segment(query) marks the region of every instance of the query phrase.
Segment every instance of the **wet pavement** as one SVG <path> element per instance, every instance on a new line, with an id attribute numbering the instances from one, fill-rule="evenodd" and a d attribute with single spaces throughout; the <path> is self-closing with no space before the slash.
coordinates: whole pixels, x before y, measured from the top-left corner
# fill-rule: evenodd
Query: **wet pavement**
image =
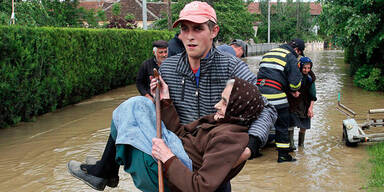
<path id="1" fill-rule="evenodd" d="M 338 92 L 342 93 L 342 103 L 357 112 L 364 119 L 367 111 L 372 108 L 384 108 L 384 93 L 368 92 L 352 85 L 352 80 L 348 75 L 348 65 L 344 64 L 342 51 L 320 51 L 306 53 L 314 62 L 314 71 L 317 76 L 316 86 L 318 100 L 315 104 L 314 109 L 315 116 L 312 120 L 312 128 L 306 133 L 305 147 L 297 150 L 292 154 L 299 160 L 292 163 L 276 164 L 277 152 L 273 147 L 267 147 L 262 150 L 263 157 L 248 161 L 241 173 L 231 181 L 233 191 L 365 191 L 361 188 L 367 183 L 364 174 L 368 174 L 369 168 L 367 161 L 368 155 L 365 149 L 368 144 L 360 144 L 355 148 L 346 147 L 342 141 L 342 120 L 347 117 L 336 110 Z M 126 99 L 138 94 L 134 85 L 130 85 L 94 97 L 77 104 L 37 117 L 35 122 L 20 123 L 13 127 L 0 130 L 0 191 L 94 191 L 82 182 L 74 178 L 67 172 L 66 163 L 72 159 L 80 161 L 84 160 L 86 156 L 100 156 L 104 148 L 109 132 L 109 128 L 113 109 Z M 108 188 L 104 191 L 138 191 L 134 186 L 129 175 L 120 170 L 121 181 L 116 189 Z M 256 56 L 245 58 L 252 71 L 257 72 L 258 63 L 261 57 Z M 298 128 L 295 132 L 295 140 L 297 145 Z"/>

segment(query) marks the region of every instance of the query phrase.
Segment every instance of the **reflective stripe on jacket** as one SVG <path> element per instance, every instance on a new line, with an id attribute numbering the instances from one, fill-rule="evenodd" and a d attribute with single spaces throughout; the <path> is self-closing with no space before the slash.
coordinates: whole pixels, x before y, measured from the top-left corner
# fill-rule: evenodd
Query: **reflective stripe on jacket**
<path id="1" fill-rule="evenodd" d="M 258 74 L 258 78 L 260 83 L 258 85 L 263 96 L 267 98 L 276 108 L 281 108 L 288 107 L 288 102 L 287 97 L 285 92 L 291 92 L 296 91 L 300 88 L 302 75 L 297 66 L 297 55 L 290 45 L 285 44 L 277 48 L 273 49 L 265 54 L 260 62 L 260 68 Z M 275 82 L 279 83 L 282 87 L 274 86 L 270 82 Z"/>

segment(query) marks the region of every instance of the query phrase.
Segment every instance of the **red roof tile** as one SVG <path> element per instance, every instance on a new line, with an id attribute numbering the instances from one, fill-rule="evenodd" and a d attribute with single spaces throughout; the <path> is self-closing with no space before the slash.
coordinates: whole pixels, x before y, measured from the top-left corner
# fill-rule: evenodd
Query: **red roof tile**
<path id="1" fill-rule="evenodd" d="M 310 6 L 311 14 L 312 15 L 320 15 L 322 11 L 322 7 L 320 3 L 311 2 Z"/>
<path id="2" fill-rule="evenodd" d="M 310 12 L 312 16 L 316 16 L 321 14 L 322 10 L 322 7 L 320 3 L 315 2 L 311 2 L 310 5 Z M 251 2 L 248 6 L 248 11 L 251 13 L 260 14 L 260 11 L 259 2 Z M 278 4 L 275 2 L 271 2 L 271 4 Z"/>
<path id="3" fill-rule="evenodd" d="M 101 9 L 103 5 L 104 2 L 90 1 L 82 1 L 84 2 L 80 2 L 78 6 L 79 7 L 84 7 L 84 8 L 89 10 L 90 9 Z"/>
<path id="4" fill-rule="evenodd" d="M 143 20 L 142 13 L 142 1 L 138 0 L 120 0 L 121 8 L 121 16 L 125 16 L 129 13 L 134 15 L 136 21 L 141 21 Z M 162 17 L 162 13 L 166 13 L 167 7 L 167 3 L 163 2 L 147 2 L 147 21 L 154 21 Z M 114 3 L 104 3 L 103 8 L 106 12 L 107 18 L 111 18 L 112 16 L 112 6 L 110 6 Z"/>

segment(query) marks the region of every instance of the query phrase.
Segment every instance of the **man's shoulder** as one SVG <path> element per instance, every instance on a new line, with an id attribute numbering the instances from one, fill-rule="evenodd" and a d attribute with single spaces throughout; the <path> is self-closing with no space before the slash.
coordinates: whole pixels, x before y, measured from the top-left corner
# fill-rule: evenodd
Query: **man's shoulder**
<path id="1" fill-rule="evenodd" d="M 224 44 L 216 47 L 217 50 L 227 54 L 230 54 L 232 56 L 236 56 L 236 52 L 235 51 L 231 46 Z"/>
<path id="2" fill-rule="evenodd" d="M 155 63 L 154 56 L 151 57 L 143 62 L 142 65 L 149 65 Z"/>
<path id="3" fill-rule="evenodd" d="M 178 63 L 181 57 L 181 53 L 174 55 L 165 59 L 161 65 L 161 67 L 163 67 L 176 66 Z"/>
<path id="4" fill-rule="evenodd" d="M 245 62 L 235 56 L 227 53 L 228 52 L 216 51 L 216 54 L 214 58 L 216 60 L 213 62 L 220 66 L 224 66 L 226 67 L 233 68 L 239 64 L 242 63 L 244 63 Z"/>
<path id="5" fill-rule="evenodd" d="M 164 62 L 160 65 L 160 69 L 159 69 L 162 74 L 165 73 L 175 73 L 176 68 L 179 64 L 179 62 L 181 59 L 181 55 L 179 52 L 179 54 L 169 57 L 163 61 Z"/>
<path id="6" fill-rule="evenodd" d="M 223 44 L 216 47 L 216 48 L 220 50 L 230 49 L 234 49 L 232 47 L 226 44 Z"/>
<path id="7" fill-rule="evenodd" d="M 222 60 L 230 62 L 238 62 L 242 60 L 236 57 L 236 56 L 232 54 L 228 54 L 228 52 L 223 51 L 216 47 L 216 50 L 214 59 L 222 61 Z"/>

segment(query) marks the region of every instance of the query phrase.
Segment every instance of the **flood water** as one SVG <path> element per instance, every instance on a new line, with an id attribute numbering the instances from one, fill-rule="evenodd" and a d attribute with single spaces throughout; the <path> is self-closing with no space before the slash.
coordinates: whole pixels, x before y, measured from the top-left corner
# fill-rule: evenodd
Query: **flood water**
<path id="1" fill-rule="evenodd" d="M 384 93 L 368 92 L 353 86 L 352 81 L 348 74 L 348 65 L 344 64 L 342 51 L 322 51 L 320 52 L 310 52 L 306 55 L 312 58 L 317 79 L 316 83 L 318 100 L 315 104 L 314 109 L 315 116 L 312 120 L 312 128 L 306 133 L 305 147 L 298 150 L 292 154 L 299 160 L 293 163 L 276 163 L 277 153 L 272 146 L 262 150 L 263 157 L 248 161 L 241 173 L 231 181 L 233 191 L 363 191 L 366 184 L 365 174 L 369 174 L 368 155 L 365 148 L 370 144 L 360 144 L 355 148 L 346 147 L 342 141 L 342 120 L 347 117 L 335 109 L 337 102 L 337 93 L 342 92 L 342 103 L 352 109 L 364 118 L 367 111 L 372 108 L 384 108 Z M 113 109 L 126 99 L 138 94 L 134 85 L 113 90 L 105 94 L 99 95 L 75 105 L 66 107 L 55 112 L 46 114 L 37 118 L 35 122 L 20 123 L 14 127 L 0 130 L 0 191 L 94 191 L 89 187 L 73 177 L 67 172 L 66 164 L 70 159 L 81 161 L 87 156 L 100 156 L 104 148 L 109 132 L 109 128 Z M 129 175 L 120 170 L 120 176 L 121 180 L 118 187 L 113 189 L 107 187 L 105 191 L 138 191 L 134 186 Z M 256 72 L 260 57 L 246 57 L 247 62 L 252 70 Z M 297 145 L 297 128 L 295 134 L 295 140 Z"/>

